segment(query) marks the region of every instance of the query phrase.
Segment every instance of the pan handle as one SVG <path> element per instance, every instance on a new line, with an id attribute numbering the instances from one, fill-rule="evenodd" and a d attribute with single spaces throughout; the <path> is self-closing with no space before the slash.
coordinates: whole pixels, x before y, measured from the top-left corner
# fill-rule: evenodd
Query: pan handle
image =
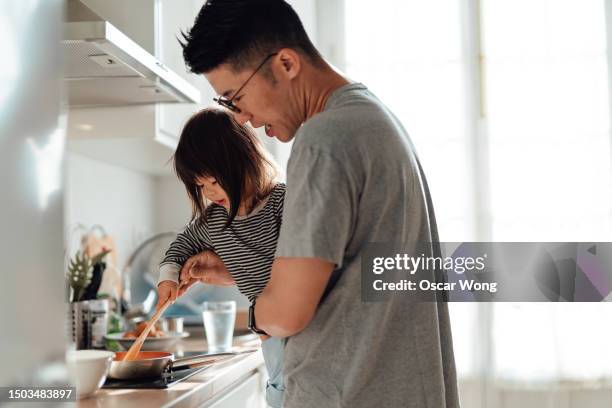
<path id="1" fill-rule="evenodd" d="M 203 354 L 194 356 L 179 358 L 169 362 L 170 368 L 174 369 L 186 367 L 191 368 L 195 368 L 207 365 L 212 365 L 230 360 L 236 356 L 257 351 L 257 349 L 250 349 L 248 350 L 233 352 L 228 352 L 208 354 Z"/>

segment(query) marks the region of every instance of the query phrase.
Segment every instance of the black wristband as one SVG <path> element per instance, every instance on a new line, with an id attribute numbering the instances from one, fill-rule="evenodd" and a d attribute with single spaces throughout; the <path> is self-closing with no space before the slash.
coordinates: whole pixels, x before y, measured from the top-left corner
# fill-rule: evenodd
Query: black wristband
<path id="1" fill-rule="evenodd" d="M 261 330 L 256 327 L 255 316 L 255 301 L 253 301 L 249 308 L 248 319 L 248 326 L 247 324 L 248 329 L 254 333 L 263 335 L 267 335 L 266 331 Z"/>

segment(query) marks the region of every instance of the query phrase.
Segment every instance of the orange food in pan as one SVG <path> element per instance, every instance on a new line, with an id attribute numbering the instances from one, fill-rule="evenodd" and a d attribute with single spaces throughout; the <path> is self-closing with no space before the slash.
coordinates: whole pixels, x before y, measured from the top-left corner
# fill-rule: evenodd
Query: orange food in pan
<path id="1" fill-rule="evenodd" d="M 172 357 L 172 353 L 167 352 L 153 351 L 140 351 L 134 361 L 143 360 L 149 360 L 153 359 L 162 358 Z M 113 361 L 124 361 L 124 357 L 128 353 L 124 351 L 125 352 L 116 352 Z"/>

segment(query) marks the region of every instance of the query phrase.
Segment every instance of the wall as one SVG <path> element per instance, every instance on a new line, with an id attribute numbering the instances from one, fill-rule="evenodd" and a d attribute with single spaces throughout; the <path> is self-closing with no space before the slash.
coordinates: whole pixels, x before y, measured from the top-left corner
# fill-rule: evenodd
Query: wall
<path id="1" fill-rule="evenodd" d="M 97 161 L 74 153 L 70 152 L 67 155 L 67 172 L 65 206 L 65 226 L 71 251 L 75 250 L 74 246 L 79 242 L 75 233 L 71 234 L 78 223 L 90 227 L 98 223 L 105 228 L 106 232 L 114 237 L 117 248 L 118 263 L 121 268 L 130 253 L 141 241 L 156 231 L 155 223 L 156 181 L 154 177 Z"/>
<path id="2" fill-rule="evenodd" d="M 175 175 L 165 176 L 156 177 L 156 189 L 155 193 L 156 209 L 156 215 L 155 226 L 157 231 L 178 231 L 184 227 L 191 217 L 191 207 L 184 187 L 179 181 Z"/>

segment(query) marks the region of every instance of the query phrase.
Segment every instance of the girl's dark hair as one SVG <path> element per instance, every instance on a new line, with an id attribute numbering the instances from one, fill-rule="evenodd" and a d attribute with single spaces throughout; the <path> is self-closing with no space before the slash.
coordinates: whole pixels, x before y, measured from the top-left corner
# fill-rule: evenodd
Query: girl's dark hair
<path id="1" fill-rule="evenodd" d="M 247 194 L 258 200 L 264 198 L 273 188 L 277 174 L 276 166 L 268 157 L 255 133 L 249 128 L 240 124 L 227 112 L 217 109 L 207 108 L 193 115 L 183 128 L 178 145 L 173 157 L 174 170 L 185 186 L 192 205 L 192 221 L 205 218 L 208 205 L 196 180 L 200 177 L 213 177 L 226 192 L 230 202 L 230 209 L 226 229 L 231 223 L 237 214 L 241 202 Z"/>

